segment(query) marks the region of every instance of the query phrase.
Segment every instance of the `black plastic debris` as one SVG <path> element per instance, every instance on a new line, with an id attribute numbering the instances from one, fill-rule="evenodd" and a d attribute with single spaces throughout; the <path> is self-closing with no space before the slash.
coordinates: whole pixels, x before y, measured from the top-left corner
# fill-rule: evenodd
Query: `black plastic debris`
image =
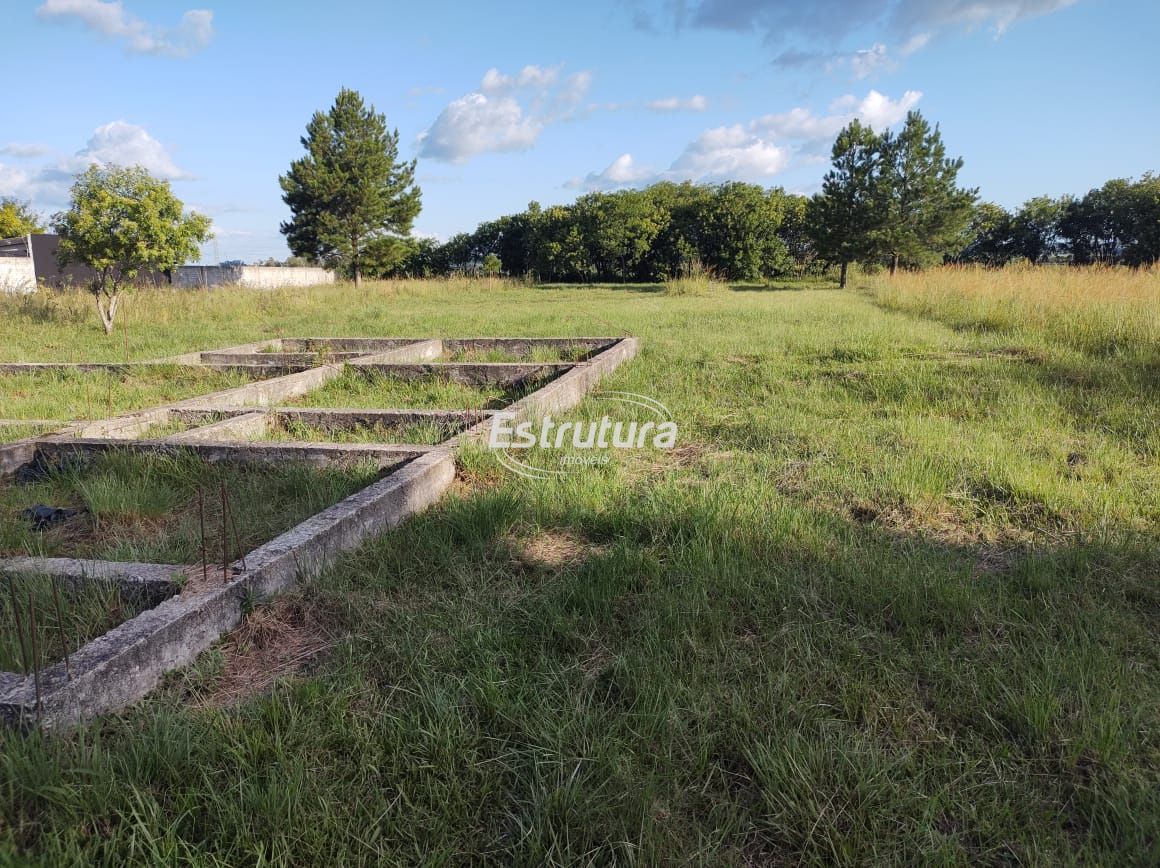
<path id="1" fill-rule="evenodd" d="M 36 505 L 22 511 L 21 518 L 29 522 L 34 531 L 44 531 L 86 512 L 84 508 L 70 508 L 54 507 L 43 505 Z"/>

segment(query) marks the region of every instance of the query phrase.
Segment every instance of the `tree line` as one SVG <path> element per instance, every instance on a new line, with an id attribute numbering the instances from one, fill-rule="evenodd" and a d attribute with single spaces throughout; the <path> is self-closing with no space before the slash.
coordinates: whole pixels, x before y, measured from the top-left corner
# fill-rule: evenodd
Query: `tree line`
<path id="1" fill-rule="evenodd" d="M 355 91 L 343 88 L 329 111 L 315 113 L 301 141 L 305 152 L 279 180 L 292 217 L 280 226 L 295 262 L 327 265 L 350 277 L 433 277 L 461 273 L 505 274 L 550 282 L 653 282 L 693 274 L 710 274 L 725 280 L 749 281 L 817 273 L 836 266 L 843 286 L 850 263 L 893 270 L 955 261 L 1001 266 L 1013 260 L 1142 266 L 1160 261 L 1160 176 L 1112 180 L 1080 197 L 1035 197 L 1013 212 L 977 199 L 978 190 L 958 186 L 962 157 L 949 157 L 939 129 L 912 111 L 899 131 L 877 132 L 855 120 L 838 133 L 820 192 L 809 198 L 744 182 L 705 184 L 661 182 L 643 189 L 588 193 L 571 204 L 543 207 L 534 201 L 524 211 L 486 222 L 443 243 L 410 235 L 422 203 L 413 161 L 399 160 L 397 131 Z M 210 220 L 186 211 L 167 184 L 139 167 L 93 166 L 76 178 L 68 210 L 52 216 L 62 264 L 79 261 L 94 270 L 91 286 L 106 331 L 112 330 L 120 290 L 145 269 L 164 271 L 198 257 L 198 245 L 212 236 Z M 0 199 L 0 237 L 40 231 L 42 222 L 26 203 Z"/>
<path id="2" fill-rule="evenodd" d="M 358 255 L 359 272 L 375 277 L 433 277 L 461 273 L 504 274 L 550 282 L 652 282 L 705 271 L 726 280 L 747 281 L 818 273 L 835 266 L 842 286 L 850 263 L 893 270 L 953 262 L 1000 266 L 1012 261 L 1146 265 L 1160 260 L 1160 179 L 1150 173 L 1137 180 L 1115 179 L 1081 197 L 1035 197 L 1012 213 L 991 202 L 977 202 L 977 190 L 958 186 L 962 157 L 949 157 L 939 129 L 912 111 L 899 131 L 877 132 L 855 120 L 837 135 L 821 191 L 810 198 L 739 181 L 713 185 L 663 182 L 646 188 L 585 194 L 571 204 L 543 207 L 534 201 L 522 212 L 482 223 L 472 232 L 458 234 L 442 243 L 389 230 L 369 238 Z M 310 255 L 312 251 L 290 244 L 295 253 Z"/>

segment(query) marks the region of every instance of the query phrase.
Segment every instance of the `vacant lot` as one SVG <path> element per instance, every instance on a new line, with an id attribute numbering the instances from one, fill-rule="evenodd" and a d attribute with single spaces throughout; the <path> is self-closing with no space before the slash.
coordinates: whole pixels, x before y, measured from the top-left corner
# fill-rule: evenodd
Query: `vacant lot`
<path id="1" fill-rule="evenodd" d="M 159 295 L 131 300 L 124 333 L 107 342 L 79 312 L 86 299 L 10 303 L 0 318 L 0 346 L 8 358 L 141 358 L 283 335 L 639 335 L 643 350 L 611 383 L 665 402 L 682 429 L 676 451 L 636 453 L 549 484 L 509 476 L 484 452 L 467 453 L 456 494 L 395 533 L 368 544 L 298 597 L 254 614 L 254 626 L 132 711 L 64 737 L 0 735 L 0 859 L 65 863 L 415 862 L 584 863 L 685 861 L 740 865 L 819 862 L 1155 863 L 1160 857 L 1160 591 L 1160 353 L 1147 304 L 1103 307 L 1103 339 L 1081 340 L 1052 317 L 996 316 L 990 300 L 971 295 L 979 275 L 937 274 L 903 285 L 736 287 L 698 296 L 666 296 L 649 288 L 529 288 L 460 284 L 341 287 L 304 293 Z M 1028 291 L 1059 294 L 1058 272 L 1028 273 Z M 250 660 L 288 676 L 269 691 L 269 678 L 243 678 Z M 1104 273 L 1098 283 L 1111 299 L 1125 276 Z"/>

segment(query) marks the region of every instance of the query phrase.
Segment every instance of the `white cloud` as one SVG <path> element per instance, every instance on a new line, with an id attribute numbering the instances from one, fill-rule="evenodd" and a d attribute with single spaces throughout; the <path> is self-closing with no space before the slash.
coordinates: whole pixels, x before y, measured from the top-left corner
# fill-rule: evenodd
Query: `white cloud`
<path id="1" fill-rule="evenodd" d="M 488 69 L 481 82 L 480 90 L 486 93 L 491 92 L 507 93 L 520 88 L 546 89 L 556 85 L 562 66 L 546 68 L 533 65 L 527 65 L 515 75 L 505 75 L 495 68 Z"/>
<path id="2" fill-rule="evenodd" d="M 34 170 L 23 170 L 0 163 L 0 196 L 13 196 L 31 200 L 40 205 L 60 205 L 67 201 L 69 189 L 76 175 L 84 171 L 91 165 L 107 165 L 142 166 L 155 176 L 170 180 L 190 180 L 192 176 L 178 167 L 163 145 L 142 127 L 119 120 L 97 127 L 85 147 L 71 155 L 57 158 Z"/>
<path id="3" fill-rule="evenodd" d="M 898 124 L 921 99 L 921 91 L 909 90 L 896 100 L 871 89 L 862 99 L 850 94 L 833 101 L 828 114 L 818 115 L 803 107 L 761 117 L 749 122 L 709 129 L 688 144 L 666 171 L 654 172 L 637 165 L 629 154 L 624 154 L 603 170 L 569 182 L 566 186 L 596 191 L 643 185 L 662 180 L 712 182 L 736 180 L 764 183 L 796 161 L 799 165 L 819 160 L 818 148 L 824 143 L 828 144 L 841 129 L 856 118 L 879 130 Z"/>
<path id="4" fill-rule="evenodd" d="M 614 160 L 610 165 L 600 172 L 589 173 L 585 178 L 571 180 L 564 186 L 588 190 L 608 190 L 632 186 L 655 179 L 658 173 L 652 168 L 638 166 L 630 153 L 625 153 Z"/>
<path id="5" fill-rule="evenodd" d="M 777 145 L 737 123 L 728 127 L 720 127 L 708 130 L 687 146 L 684 152 L 675 161 L 667 174 L 676 178 L 711 182 L 728 180 L 763 181 L 782 170 L 788 165 L 790 157 L 789 149 Z"/>
<path id="6" fill-rule="evenodd" d="M 899 50 L 901 55 L 907 56 L 924 48 L 932 38 L 932 34 L 928 32 L 919 32 L 908 38 Z"/>
<path id="7" fill-rule="evenodd" d="M 922 91 L 908 90 L 897 100 L 893 100 L 875 90 L 870 90 L 865 98 L 859 102 L 851 117 L 846 120 L 846 124 L 855 117 L 879 130 L 895 125 L 904 119 L 909 111 L 913 109 L 921 99 Z"/>
<path id="8" fill-rule="evenodd" d="M 172 180 L 188 180 L 191 176 L 176 166 L 164 146 L 147 132 L 143 127 L 119 120 L 97 127 L 85 148 L 68 161 L 82 172 L 89 164 L 108 165 L 141 166 L 157 177 Z"/>
<path id="9" fill-rule="evenodd" d="M 89 29 L 106 38 L 124 41 L 126 50 L 131 53 L 176 57 L 186 57 L 206 47 L 213 37 L 213 11 L 198 9 L 186 11 L 177 27 L 168 28 L 150 24 L 128 12 L 120 0 L 47 0 L 36 11 L 44 19 L 76 19 Z"/>
<path id="10" fill-rule="evenodd" d="M 885 44 L 879 42 L 867 49 L 863 49 L 853 52 L 848 58 L 848 63 L 855 79 L 861 80 L 880 70 L 888 70 L 894 67 L 894 63 L 888 55 Z"/>
<path id="11" fill-rule="evenodd" d="M 581 71 L 562 79 L 562 66 L 544 67 L 529 65 L 511 76 L 493 68 L 485 72 L 478 89 L 449 103 L 426 131 L 418 137 L 419 155 L 454 163 L 463 163 L 480 154 L 522 151 L 533 146 L 547 124 L 572 117 L 591 85 L 591 72 Z"/>
<path id="12" fill-rule="evenodd" d="M 542 124 L 526 116 L 519 102 L 510 96 L 490 96 L 476 92 L 455 100 L 444 109 L 432 125 L 419 139 L 421 155 L 455 163 L 462 163 L 479 154 L 491 152 L 508 152 L 525 150 L 533 146 L 543 128 Z"/>
<path id="13" fill-rule="evenodd" d="M 9 156 L 18 159 L 30 159 L 46 155 L 49 151 L 48 147 L 40 144 L 24 143 L 18 143 L 14 142 L 0 148 L 0 155 Z"/>
<path id="14" fill-rule="evenodd" d="M 702 112 L 708 108 L 708 99 L 701 95 L 695 95 L 686 99 L 675 97 L 654 100 L 646 104 L 653 111 L 665 112 L 688 111 Z"/>

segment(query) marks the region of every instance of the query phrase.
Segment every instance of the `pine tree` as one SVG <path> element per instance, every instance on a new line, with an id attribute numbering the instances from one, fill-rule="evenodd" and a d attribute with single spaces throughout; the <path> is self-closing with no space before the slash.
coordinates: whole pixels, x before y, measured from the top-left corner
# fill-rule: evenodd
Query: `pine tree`
<path id="1" fill-rule="evenodd" d="M 937 124 L 933 129 L 918 111 L 908 113 L 903 129 L 897 134 L 887 131 L 881 137 L 881 166 L 876 181 L 876 208 L 880 223 L 874 239 L 874 247 L 889 258 L 891 275 L 895 272 L 901 260 L 923 264 L 955 251 L 972 216 L 978 189 L 964 189 L 956 186 L 958 172 L 963 164 L 962 158 L 948 159 Z"/>
<path id="2" fill-rule="evenodd" d="M 832 169 L 824 176 L 821 193 L 811 199 L 807 217 L 810 235 L 821 259 L 840 264 L 840 286 L 845 287 L 849 263 L 865 259 L 872 254 L 875 235 L 879 225 L 877 209 L 876 188 L 882 140 L 872 130 L 855 119 L 839 133 L 832 149 Z"/>
<path id="3" fill-rule="evenodd" d="M 398 131 L 387 132 L 385 116 L 366 106 L 359 92 L 343 88 L 328 113 L 315 112 L 301 141 L 308 154 L 292 163 L 289 172 L 278 179 L 293 217 L 280 227 L 293 254 L 323 261 L 347 270 L 359 286 L 368 245 L 383 238 L 408 234 L 421 207 L 421 192 L 414 182 L 415 162 L 398 162 Z"/>

